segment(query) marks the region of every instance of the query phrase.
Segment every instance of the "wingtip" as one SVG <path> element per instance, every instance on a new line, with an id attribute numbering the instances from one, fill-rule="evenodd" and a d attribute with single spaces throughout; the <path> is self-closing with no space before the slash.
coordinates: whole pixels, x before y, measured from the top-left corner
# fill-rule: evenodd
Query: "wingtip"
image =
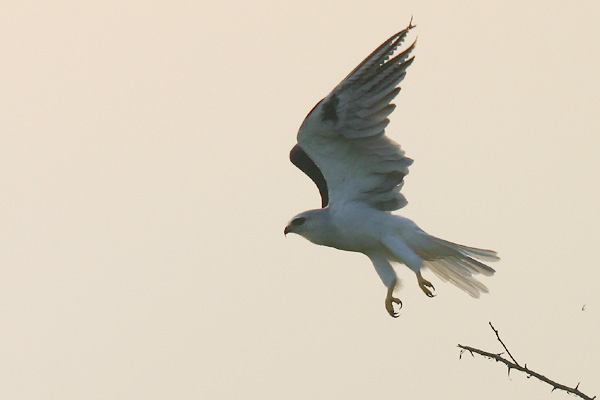
<path id="1" fill-rule="evenodd" d="M 389 39 L 388 40 L 388 41 L 395 40 L 396 42 L 397 43 L 403 41 L 403 37 L 412 29 L 416 27 L 416 24 L 413 24 L 413 20 L 414 18 L 412 15 L 408 25 L 407 27 L 398 32 Z"/>
<path id="2" fill-rule="evenodd" d="M 414 17 L 415 16 L 411 15 L 411 19 L 410 20 L 407 28 L 405 29 L 408 30 L 409 30 L 417 26 L 413 24 L 413 21 Z"/>

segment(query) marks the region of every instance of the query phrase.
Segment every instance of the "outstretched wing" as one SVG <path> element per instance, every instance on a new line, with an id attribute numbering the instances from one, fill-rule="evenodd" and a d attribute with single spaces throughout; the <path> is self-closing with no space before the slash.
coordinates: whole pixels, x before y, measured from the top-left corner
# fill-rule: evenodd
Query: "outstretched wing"
<path id="1" fill-rule="evenodd" d="M 406 157 L 398 144 L 386 136 L 384 131 L 389 122 L 388 117 L 396 106 L 390 103 L 400 90 L 398 86 L 414 58 L 409 56 L 417 41 L 400 53 L 393 56 L 397 48 L 402 44 L 410 29 L 414 27 L 411 22 L 408 27 L 387 40 L 352 71 L 331 93 L 315 106 L 303 122 L 297 137 L 298 143 L 290 154 L 290 159 L 317 184 L 322 197 L 322 206 L 350 201 L 363 201 L 381 210 L 388 211 L 399 209 L 407 203 L 400 191 L 412 160 Z"/>

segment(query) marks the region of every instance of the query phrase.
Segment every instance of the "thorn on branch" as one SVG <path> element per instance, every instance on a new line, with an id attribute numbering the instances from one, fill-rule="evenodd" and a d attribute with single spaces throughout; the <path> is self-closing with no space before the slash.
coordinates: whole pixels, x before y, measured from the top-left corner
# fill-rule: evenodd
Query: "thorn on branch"
<path id="1" fill-rule="evenodd" d="M 497 331 L 490 321 L 489 324 L 496 335 L 497 339 L 501 344 L 510 358 L 510 360 L 502 356 L 504 352 L 496 354 L 488 352 L 469 346 L 457 345 L 461 349 L 459 358 L 462 358 L 463 351 L 469 351 L 474 358 L 474 353 L 475 353 L 483 357 L 495 360 L 495 361 L 504 363 L 508 368 L 508 377 L 510 378 L 511 369 L 516 369 L 526 374 L 528 378 L 535 377 L 539 380 L 552 386 L 552 392 L 557 389 L 559 389 L 575 395 L 585 400 L 592 400 L 596 399 L 596 396 L 592 397 L 586 395 L 579 390 L 580 382 L 573 388 L 558 383 L 528 368 L 526 363 L 523 367 L 517 362 L 501 339 L 498 330 Z"/>

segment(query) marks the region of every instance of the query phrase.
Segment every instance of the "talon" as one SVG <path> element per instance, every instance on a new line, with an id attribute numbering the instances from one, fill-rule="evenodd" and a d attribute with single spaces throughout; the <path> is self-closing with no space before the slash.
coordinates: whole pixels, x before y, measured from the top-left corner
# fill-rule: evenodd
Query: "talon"
<path id="1" fill-rule="evenodd" d="M 419 285 L 422 290 L 426 295 L 426 296 L 431 298 L 436 296 L 434 294 L 424 285 Z M 432 285 L 430 286 L 434 289 Z"/>
<path id="2" fill-rule="evenodd" d="M 395 318 L 399 317 L 400 313 L 395 311 L 394 306 L 394 304 L 398 304 L 398 310 L 402 309 L 402 301 L 399 299 L 391 296 L 387 296 L 385 304 L 387 312 L 388 310 L 389 315 Z"/>
<path id="3" fill-rule="evenodd" d="M 432 283 L 423 278 L 420 272 L 417 276 L 419 286 L 426 295 L 431 298 L 431 297 L 435 297 L 435 293 L 434 295 L 431 290 L 427 289 L 430 288 L 434 290 L 435 290 L 435 288 Z"/>

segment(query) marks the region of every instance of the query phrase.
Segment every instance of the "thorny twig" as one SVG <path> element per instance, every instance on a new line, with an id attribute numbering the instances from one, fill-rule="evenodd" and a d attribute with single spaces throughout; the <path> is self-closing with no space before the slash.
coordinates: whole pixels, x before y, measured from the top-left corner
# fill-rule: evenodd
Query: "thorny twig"
<path id="1" fill-rule="evenodd" d="M 580 397 L 586 400 L 594 400 L 597 396 L 591 397 L 583 393 L 578 389 L 579 383 L 573 388 L 564 385 L 556 382 L 536 372 L 529 369 L 526 364 L 523 366 L 519 365 L 506 346 L 500 338 L 499 333 L 490 322 L 489 325 L 495 333 L 498 340 L 504 348 L 512 361 L 502 357 L 502 353 L 498 354 L 491 353 L 468 346 L 458 345 L 461 350 L 460 353 L 460 358 L 464 352 L 467 351 L 473 355 L 474 353 L 495 360 L 495 361 L 504 363 L 508 368 L 508 373 L 509 375 L 512 368 L 523 372 L 529 376 L 533 376 L 541 381 L 553 386 L 552 391 L 557 389 L 562 390 Z"/>
<path id="2" fill-rule="evenodd" d="M 508 349 L 501 339 L 499 335 L 499 334 L 498 330 L 495 329 L 491 322 L 489 322 L 489 324 L 491 328 L 495 333 L 498 340 L 502 345 L 514 363 L 515 364 L 518 366 L 519 366 L 518 362 L 517 362 Z"/>

